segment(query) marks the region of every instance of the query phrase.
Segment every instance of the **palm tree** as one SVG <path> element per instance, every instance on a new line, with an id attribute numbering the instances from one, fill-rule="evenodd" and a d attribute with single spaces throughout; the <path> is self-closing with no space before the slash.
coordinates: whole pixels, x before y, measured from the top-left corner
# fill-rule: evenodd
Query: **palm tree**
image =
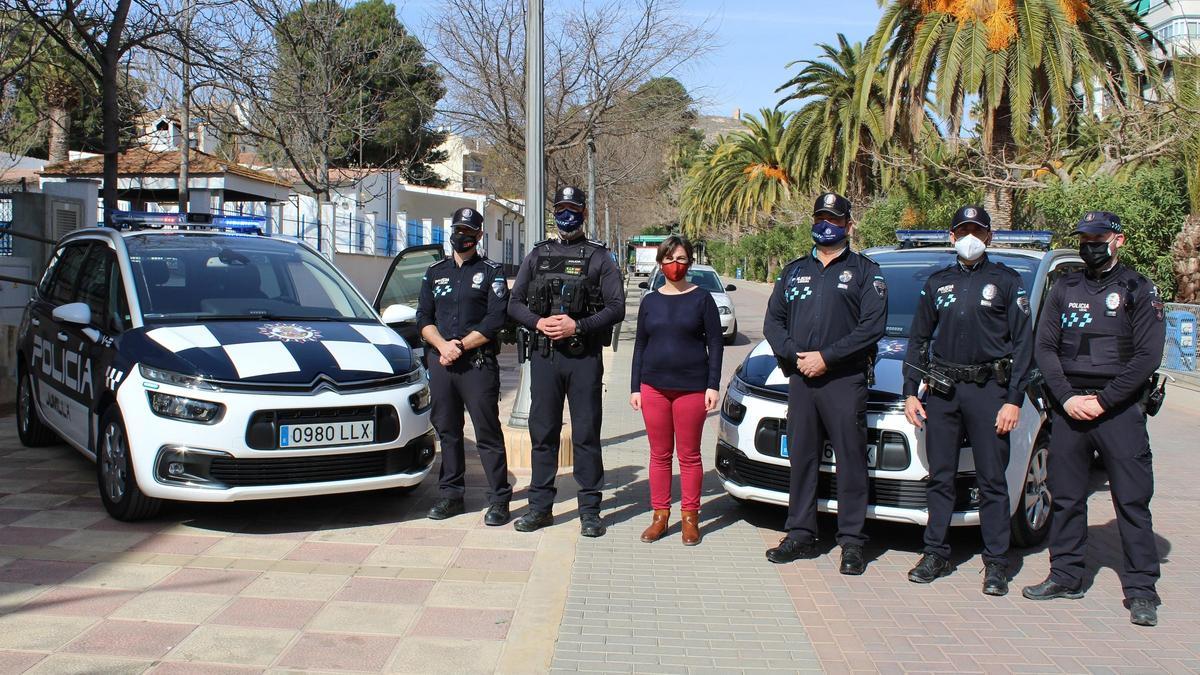
<path id="1" fill-rule="evenodd" d="M 778 105 L 794 100 L 805 102 L 789 124 L 788 133 L 797 151 L 791 159 L 789 170 L 809 192 L 829 187 L 843 193 L 868 194 L 878 186 L 880 169 L 873 160 L 872 150 L 880 148 L 886 140 L 882 73 L 877 69 L 871 76 L 871 87 L 865 110 L 860 112 L 854 102 L 862 75 L 861 60 L 863 49 L 861 43 L 851 43 L 839 32 L 837 45 L 818 44 L 822 54 L 819 58 L 792 62 L 787 67 L 799 64 L 803 66 L 795 76 L 776 90 L 793 89 Z"/>
<path id="2" fill-rule="evenodd" d="M 1093 109 L 1098 92 L 1106 95 L 1117 105 L 1135 104 L 1141 92 L 1142 64 L 1151 62 L 1140 38 L 1150 32 L 1126 0 L 892 0 L 864 51 L 862 67 L 869 71 L 884 67 L 888 107 L 885 131 L 890 134 L 898 117 L 907 119 L 911 133 L 923 124 L 929 94 L 950 138 L 959 137 L 968 101 L 979 100 L 978 134 L 983 152 L 998 163 L 1012 159 L 1035 127 L 1052 134 L 1065 131 L 1079 111 Z M 1011 202 L 1005 204 L 1003 191 L 991 188 L 985 200 L 999 226 L 1011 224 Z M 857 106 L 861 115 L 870 107 L 872 82 L 864 79 L 857 91 Z"/>
<path id="3" fill-rule="evenodd" d="M 692 237 L 731 223 L 744 229 L 769 221 L 776 206 L 788 198 L 794 182 L 788 171 L 792 154 L 786 129 L 794 113 L 763 109 L 758 117 L 748 114 L 743 122 L 745 129 L 720 138 L 712 148 L 704 150 L 694 162 L 681 196 L 681 224 L 685 233 Z"/>

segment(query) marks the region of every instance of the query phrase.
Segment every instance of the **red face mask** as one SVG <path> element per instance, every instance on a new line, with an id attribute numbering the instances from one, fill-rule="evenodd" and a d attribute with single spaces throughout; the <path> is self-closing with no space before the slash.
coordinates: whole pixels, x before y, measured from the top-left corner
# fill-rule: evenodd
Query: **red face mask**
<path id="1" fill-rule="evenodd" d="M 690 265 L 688 264 L 672 261 L 661 264 L 662 270 L 666 278 L 673 282 L 678 282 L 684 278 Z"/>

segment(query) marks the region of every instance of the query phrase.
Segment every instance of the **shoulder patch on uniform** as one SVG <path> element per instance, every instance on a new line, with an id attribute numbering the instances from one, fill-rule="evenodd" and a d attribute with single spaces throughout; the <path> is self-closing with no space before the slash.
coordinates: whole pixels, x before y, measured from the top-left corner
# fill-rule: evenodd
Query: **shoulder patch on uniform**
<path id="1" fill-rule="evenodd" d="M 533 244 L 534 248 L 540 247 L 547 244 L 558 240 L 549 238 L 537 242 Z"/>
<path id="2" fill-rule="evenodd" d="M 482 262 L 488 266 L 493 269 L 497 269 L 501 267 L 501 263 L 491 260 L 485 256 L 481 258 Z"/>
<path id="3" fill-rule="evenodd" d="M 608 248 L 606 243 L 598 240 L 590 239 L 586 239 L 587 243 L 591 244 L 597 247 L 604 249 Z"/>

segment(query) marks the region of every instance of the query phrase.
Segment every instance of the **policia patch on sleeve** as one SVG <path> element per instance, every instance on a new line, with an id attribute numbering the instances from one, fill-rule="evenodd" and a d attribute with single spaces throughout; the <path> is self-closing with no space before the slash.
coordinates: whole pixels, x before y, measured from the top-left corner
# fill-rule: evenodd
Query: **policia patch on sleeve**
<path id="1" fill-rule="evenodd" d="M 882 276 L 876 275 L 874 278 L 873 285 L 875 290 L 881 298 L 886 298 L 887 292 L 887 286 L 886 282 Z"/>
<path id="2" fill-rule="evenodd" d="M 1164 305 L 1156 285 L 1151 285 L 1149 293 L 1151 305 L 1155 312 L 1155 316 L 1158 321 L 1163 321 L 1165 316 L 1164 309 Z"/>

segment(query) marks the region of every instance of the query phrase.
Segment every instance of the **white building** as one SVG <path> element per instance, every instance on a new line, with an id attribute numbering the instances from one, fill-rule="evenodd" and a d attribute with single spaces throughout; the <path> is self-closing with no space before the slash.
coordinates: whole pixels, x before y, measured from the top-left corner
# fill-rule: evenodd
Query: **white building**
<path id="1" fill-rule="evenodd" d="M 446 142 L 438 149 L 447 153 L 447 159 L 443 162 L 430 165 L 432 170 L 441 178 L 448 182 L 446 188 L 453 191 L 472 192 L 483 192 L 487 189 L 484 178 L 483 147 L 478 139 L 470 138 L 457 134 L 448 134 Z"/>
<path id="2" fill-rule="evenodd" d="M 1200 56 L 1200 0 L 1171 0 L 1170 4 L 1162 0 L 1134 0 L 1133 4 L 1154 35 L 1164 46 L 1154 45 L 1151 52 L 1156 59 L 1165 60 L 1191 56 Z"/>

